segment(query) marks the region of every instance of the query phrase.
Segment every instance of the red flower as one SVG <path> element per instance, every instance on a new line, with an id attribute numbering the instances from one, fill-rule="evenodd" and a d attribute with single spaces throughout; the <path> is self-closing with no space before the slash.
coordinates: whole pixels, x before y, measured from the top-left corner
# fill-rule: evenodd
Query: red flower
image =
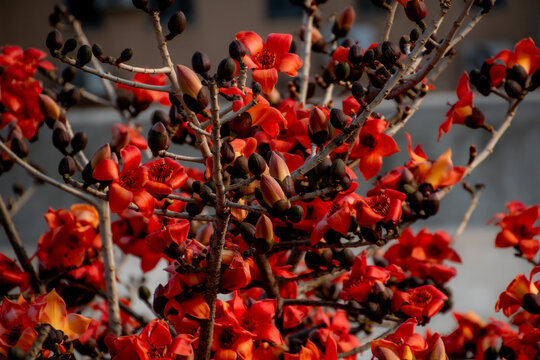
<path id="1" fill-rule="evenodd" d="M 153 160 L 142 165 L 141 170 L 142 184 L 148 192 L 155 196 L 162 196 L 170 194 L 174 190 L 182 186 L 188 179 L 188 177 L 183 167 L 172 159 L 166 158 Z"/>
<path id="2" fill-rule="evenodd" d="M 244 31 L 236 34 L 236 39 L 243 43 L 251 54 L 244 57 L 244 61 L 248 67 L 253 69 L 252 76 L 255 81 L 261 84 L 263 92 L 267 94 L 271 92 L 277 82 L 278 72 L 283 72 L 290 76 L 296 76 L 298 70 L 302 65 L 302 61 L 298 55 L 289 53 L 289 49 L 292 41 L 292 35 L 288 34 L 269 34 L 265 43 L 259 35 L 251 31 Z"/>
<path id="3" fill-rule="evenodd" d="M 24 292 L 28 287 L 29 275 L 21 270 L 17 263 L 6 256 L 2 253 L 0 253 L 0 273 L 3 275 L 0 279 L 0 294 L 6 294 L 12 289 L 16 287 L 20 288 L 21 292 Z"/>
<path id="4" fill-rule="evenodd" d="M 540 226 L 534 227 L 534 225 L 540 217 L 540 209 L 538 205 L 532 206 L 527 208 L 520 202 L 515 201 L 507 204 L 508 214 L 498 214 L 493 218 L 502 218 L 496 224 L 501 227 L 501 231 L 497 235 L 495 242 L 495 247 L 517 247 L 524 257 L 529 260 L 533 260 L 540 247 L 540 240 L 533 238 L 540 234 Z"/>
<path id="5" fill-rule="evenodd" d="M 473 106 L 474 93 L 471 91 L 469 83 L 469 75 L 465 72 L 460 78 L 457 86 L 456 93 L 458 97 L 458 101 L 446 112 L 446 120 L 439 126 L 439 133 L 437 141 L 439 141 L 443 133 L 448 133 L 453 124 L 458 124 L 468 126 L 472 128 L 477 128 L 482 127 L 489 129 L 484 123 L 484 116 L 478 109 Z"/>
<path id="6" fill-rule="evenodd" d="M 254 343 L 254 334 L 243 328 L 233 312 L 225 310 L 230 305 L 221 301 L 218 305 L 221 305 L 225 316 L 218 317 L 214 325 L 214 333 L 211 348 L 215 352 L 214 359 L 219 360 L 239 359 L 249 360 L 253 359 Z"/>
<path id="7" fill-rule="evenodd" d="M 392 310 L 396 312 L 400 311 L 411 317 L 415 317 L 418 321 L 422 323 L 424 318 L 430 318 L 441 310 L 446 300 L 448 299 L 446 295 L 432 285 L 426 285 L 411 289 L 406 292 L 398 291 L 394 292 L 392 299 Z"/>
<path id="8" fill-rule="evenodd" d="M 128 208 L 131 202 L 135 203 L 138 207 L 140 212 L 146 217 L 150 217 L 153 213 L 154 209 L 154 200 L 150 193 L 143 188 L 144 177 L 140 168 L 141 154 L 139 149 L 132 145 L 128 145 L 121 150 L 121 157 L 123 161 L 123 166 L 122 171 L 118 174 L 118 165 L 113 159 L 105 159 L 99 162 L 96 166 L 93 173 L 93 177 L 99 181 L 113 181 L 109 189 L 108 195 L 111 212 L 115 213 L 119 213 Z"/>
<path id="9" fill-rule="evenodd" d="M 132 145 L 137 147 L 138 149 L 143 150 L 147 149 L 148 147 L 146 139 L 137 131 L 133 128 L 119 123 L 117 123 L 112 126 L 112 145 L 115 147 L 116 151 L 120 151 L 124 146 L 128 145 Z"/>
<path id="10" fill-rule="evenodd" d="M 399 151 L 394 139 L 384 133 L 388 125 L 386 121 L 379 119 L 370 118 L 365 122 L 360 131 L 359 137 L 353 146 L 351 153 L 351 158 L 360 158 L 360 171 L 366 181 L 377 175 L 382 165 L 382 158 L 389 156 Z"/>
<path id="11" fill-rule="evenodd" d="M 367 265 L 367 258 L 366 251 L 363 251 L 361 255 L 356 257 L 349 276 L 343 283 L 343 291 L 340 297 L 346 300 L 352 299 L 360 303 L 367 301 L 369 295 L 376 281 L 384 284 L 390 277 L 390 271 L 375 265 Z"/>
<path id="12" fill-rule="evenodd" d="M 492 86 L 498 87 L 502 82 L 506 76 L 506 69 L 510 69 L 516 64 L 521 66 L 525 71 L 529 75 L 533 74 L 536 70 L 540 69 L 540 60 L 539 49 L 535 46 L 534 41 L 530 38 L 522 40 L 515 45 L 514 52 L 506 49 L 500 52 L 492 58 L 485 60 L 489 64 L 493 64 L 490 68 L 490 81 Z M 504 65 L 495 63 L 497 60 L 502 61 Z"/>
<path id="13" fill-rule="evenodd" d="M 187 219 L 182 219 L 175 223 L 170 223 L 162 229 L 160 229 L 147 235 L 145 239 L 146 244 L 155 252 L 162 252 L 173 242 L 179 245 L 183 244 L 187 239 L 189 233 L 190 227 L 190 223 Z"/>
<path id="14" fill-rule="evenodd" d="M 539 293 L 539 287 L 533 281 L 533 276 L 540 271 L 540 266 L 536 266 L 531 271 L 529 279 L 526 278 L 524 274 L 520 274 L 511 282 L 503 293 L 501 293 L 495 306 L 495 311 L 499 312 L 502 308 L 504 314 L 508 317 L 517 311 L 523 306 L 523 297 L 528 294 L 531 294 L 535 296 Z"/>
<path id="15" fill-rule="evenodd" d="M 378 194 L 361 199 L 358 202 L 357 215 L 357 221 L 360 226 L 371 226 L 379 222 L 388 222 L 397 223 L 401 217 L 402 211 L 402 202 L 406 199 L 406 195 L 398 191 L 391 189 L 384 189 Z"/>

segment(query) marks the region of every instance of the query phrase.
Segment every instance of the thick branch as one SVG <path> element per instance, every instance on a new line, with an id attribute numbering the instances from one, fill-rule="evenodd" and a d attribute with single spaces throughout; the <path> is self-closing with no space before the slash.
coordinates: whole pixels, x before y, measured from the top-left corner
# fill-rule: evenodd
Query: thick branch
<path id="1" fill-rule="evenodd" d="M 33 360 L 40 356 L 42 347 L 46 340 L 49 334 L 53 329 L 51 325 L 44 323 L 46 324 L 41 324 L 36 337 L 31 347 L 25 357 L 25 360 Z"/>

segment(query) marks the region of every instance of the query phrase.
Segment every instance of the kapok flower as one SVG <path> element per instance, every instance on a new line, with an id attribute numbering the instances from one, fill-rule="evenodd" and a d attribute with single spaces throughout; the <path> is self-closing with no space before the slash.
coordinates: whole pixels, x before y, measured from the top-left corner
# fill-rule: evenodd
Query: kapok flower
<path id="1" fill-rule="evenodd" d="M 358 202 L 357 215 L 357 221 L 360 226 L 371 226 L 379 222 L 389 222 L 396 223 L 401 218 L 402 210 L 402 203 L 406 198 L 405 194 L 392 189 L 384 189 L 378 194 L 360 199 Z"/>
<path id="2" fill-rule="evenodd" d="M 117 87 L 124 89 L 132 93 L 138 110 L 142 111 L 146 109 L 155 101 L 156 101 L 165 106 L 170 106 L 171 104 L 169 100 L 168 93 L 157 91 L 137 88 L 121 84 L 117 84 Z M 165 74 L 156 74 L 154 75 L 150 74 L 136 73 L 132 79 L 134 82 L 152 85 L 162 86 L 166 84 L 167 78 Z"/>
<path id="3" fill-rule="evenodd" d="M 113 181 L 110 186 L 108 195 L 111 212 L 115 213 L 119 213 L 128 208 L 131 202 L 135 203 L 138 207 L 140 212 L 146 217 L 150 217 L 153 213 L 154 209 L 154 198 L 150 194 L 143 186 L 144 178 L 141 173 L 140 168 L 141 154 L 139 149 L 132 145 L 128 145 L 121 150 L 121 157 L 123 161 L 123 167 L 121 172 L 119 172 L 117 163 L 110 159 L 105 159 L 99 162 L 95 168 L 92 176 L 99 181 Z"/>
<path id="4" fill-rule="evenodd" d="M 356 257 L 350 274 L 343 284 L 343 292 L 339 296 L 346 300 L 352 299 L 360 303 L 366 302 L 375 282 L 379 282 L 385 284 L 390 277 L 390 271 L 375 265 L 367 265 L 367 256 L 366 251 L 363 251 L 361 255 Z"/>
<path id="5" fill-rule="evenodd" d="M 120 123 L 117 123 L 112 126 L 112 143 L 115 147 L 117 151 L 121 150 L 124 146 L 129 145 L 135 146 L 141 150 L 144 150 L 148 148 L 148 145 L 146 140 L 141 134 L 131 127 L 124 125 Z M 122 146 L 117 145 L 119 142 Z"/>
<path id="6" fill-rule="evenodd" d="M 166 158 L 153 160 L 142 165 L 141 170 L 142 182 L 145 189 L 154 196 L 162 196 L 170 194 L 174 190 L 182 186 L 188 179 L 188 177 L 183 167 L 172 159 Z"/>
<path id="7" fill-rule="evenodd" d="M 6 256 L 2 253 L 0 253 L 0 273 L 3 275 L 0 279 L 0 294 L 7 294 L 12 288 L 19 287 L 21 290 L 21 292 L 25 291 L 28 286 L 29 277 L 28 273 L 22 271 L 15 261 L 12 260 Z"/>
<path id="8" fill-rule="evenodd" d="M 450 107 L 446 114 L 446 120 L 439 126 L 439 135 L 437 141 L 440 140 L 443 133 L 448 133 L 453 124 L 458 124 L 467 126 L 474 129 L 482 127 L 487 130 L 491 128 L 484 123 L 484 116 L 480 110 L 473 106 L 474 94 L 470 88 L 469 81 L 469 76 L 465 71 L 464 74 L 460 77 L 456 91 L 458 97 L 458 101 Z"/>
<path id="9" fill-rule="evenodd" d="M 360 159 L 359 169 L 366 181 L 377 175 L 382 165 L 382 158 L 389 156 L 399 151 L 396 143 L 394 139 L 384 133 L 388 125 L 385 120 L 371 118 L 366 121 L 361 129 L 357 140 L 353 146 L 351 153 L 351 157 Z"/>
<path id="10" fill-rule="evenodd" d="M 540 234 L 540 226 L 534 226 L 540 217 L 540 209 L 538 205 L 532 206 L 527 208 L 520 202 L 514 201 L 507 204 L 508 214 L 504 214 L 500 213 L 495 215 L 494 218 L 502 218 L 496 224 L 501 227 L 501 231 L 497 235 L 495 242 L 495 247 L 518 247 L 523 256 L 530 261 L 534 258 L 540 247 L 540 240 L 533 238 Z"/>
<path id="11" fill-rule="evenodd" d="M 289 53 L 289 49 L 292 41 L 292 35 L 288 34 L 269 34 L 265 43 L 259 35 L 251 31 L 244 31 L 236 34 L 236 39 L 243 43 L 249 51 L 251 55 L 245 55 L 244 60 L 249 69 L 253 69 L 252 76 L 255 82 L 258 82 L 262 87 L 262 91 L 267 94 L 271 92 L 277 82 L 278 72 L 283 72 L 290 76 L 296 76 L 298 70 L 302 65 L 302 61 L 298 55 Z"/>
<path id="12" fill-rule="evenodd" d="M 540 266 L 537 266 L 532 269 L 528 280 L 524 274 L 519 274 L 508 286 L 504 292 L 500 294 L 494 309 L 498 312 L 502 309 L 504 314 L 508 317 L 523 307 L 523 297 L 528 294 L 534 296 L 538 296 L 539 290 L 538 286 L 533 280 L 533 276 L 540 271 Z"/>
<path id="13" fill-rule="evenodd" d="M 394 312 L 401 311 L 407 316 L 414 317 L 422 324 L 425 318 L 430 318 L 441 310 L 445 301 L 449 299 L 446 295 L 432 285 L 426 285 L 411 289 L 406 292 L 400 291 L 395 291 L 392 298 L 392 309 Z"/>
<path id="14" fill-rule="evenodd" d="M 214 360 L 224 360 L 240 358 L 242 359 L 249 360 L 253 359 L 254 341 L 255 335 L 242 327 L 234 312 L 231 311 L 225 312 L 225 314 L 217 319 L 214 326 L 214 335 L 212 339 L 211 349 L 215 352 Z M 221 307 L 225 309 L 230 305 L 223 302 L 220 302 Z"/>
<path id="15" fill-rule="evenodd" d="M 491 64 L 490 71 L 490 82 L 492 86 L 498 87 L 506 76 L 506 69 L 511 69 L 514 65 L 518 65 L 522 67 L 528 75 L 533 74 L 536 70 L 540 69 L 540 50 L 536 47 L 534 41 L 530 38 L 522 40 L 515 45 L 514 52 L 507 49 L 504 49 L 492 58 L 486 60 L 486 63 Z M 496 63 L 497 60 L 502 61 L 504 65 Z"/>

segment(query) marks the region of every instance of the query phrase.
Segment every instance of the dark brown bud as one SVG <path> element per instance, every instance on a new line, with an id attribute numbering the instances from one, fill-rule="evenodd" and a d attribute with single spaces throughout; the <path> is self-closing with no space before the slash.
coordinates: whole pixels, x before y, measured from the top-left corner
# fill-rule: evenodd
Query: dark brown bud
<path id="1" fill-rule="evenodd" d="M 234 77 L 236 73 L 236 64 L 233 59 L 229 57 L 229 58 L 224 59 L 219 63 L 217 71 L 217 77 L 220 81 L 224 81 L 226 82 L 231 81 Z"/>
<path id="2" fill-rule="evenodd" d="M 326 116 L 322 109 L 318 107 L 313 107 L 310 112 L 309 116 L 308 129 L 308 133 L 310 138 L 312 142 L 320 146 L 324 145 L 329 138 L 329 131 Z"/>
<path id="3" fill-rule="evenodd" d="M 518 99 L 522 97 L 523 93 L 523 89 L 521 85 L 516 81 L 511 79 L 507 79 L 505 82 L 504 88 L 507 95 L 512 98 Z"/>
<path id="4" fill-rule="evenodd" d="M 229 54 L 231 58 L 239 62 L 243 62 L 244 56 L 245 56 L 247 51 L 243 43 L 237 40 L 233 40 L 229 45 Z"/>
<path id="5" fill-rule="evenodd" d="M 91 61 L 92 57 L 92 51 L 89 45 L 82 45 L 79 49 L 76 56 L 77 60 L 77 65 L 79 66 L 83 66 L 87 64 Z"/>
<path id="6" fill-rule="evenodd" d="M 388 65 L 391 65 L 396 63 L 396 61 L 400 59 L 401 55 L 400 47 L 396 44 L 390 41 L 384 41 L 381 48 L 382 48 L 382 62 Z"/>
<path id="7" fill-rule="evenodd" d="M 332 108 L 330 112 L 330 121 L 333 127 L 337 129 L 342 130 L 347 126 L 348 119 L 344 112 L 340 109 L 336 108 Z"/>
<path id="8" fill-rule="evenodd" d="M 348 269 L 353 265 L 355 260 L 355 256 L 352 250 L 348 248 L 346 248 L 342 250 L 335 253 L 334 257 L 339 263 L 341 268 Z"/>
<path id="9" fill-rule="evenodd" d="M 378 45 L 372 49 L 374 53 L 374 60 L 380 60 L 382 56 L 382 49 L 380 45 Z"/>
<path id="10" fill-rule="evenodd" d="M 88 142 L 88 138 L 85 132 L 76 132 L 71 140 L 72 154 L 75 154 L 82 150 L 86 148 Z"/>
<path id="11" fill-rule="evenodd" d="M 133 6 L 144 11 L 148 11 L 148 0 L 132 0 Z"/>
<path id="12" fill-rule="evenodd" d="M 148 301 L 151 295 L 151 293 L 147 286 L 141 285 L 138 288 L 138 295 L 140 299 L 146 302 L 147 301 Z"/>
<path id="13" fill-rule="evenodd" d="M 469 80 L 470 84 L 476 87 L 479 79 L 482 75 L 481 71 L 479 69 L 475 68 L 469 72 Z"/>
<path id="14" fill-rule="evenodd" d="M 159 151 L 168 149 L 170 145 L 170 139 L 167 130 L 165 126 L 162 122 L 156 122 L 148 132 L 148 145 L 154 156 L 158 155 Z"/>
<path id="15" fill-rule="evenodd" d="M 270 214 L 275 217 L 285 220 L 286 218 L 287 211 L 288 211 L 290 207 L 290 203 L 288 200 L 284 199 L 280 199 L 274 203 L 270 210 Z M 264 197 L 264 192 L 263 195 Z"/>
<path id="16" fill-rule="evenodd" d="M 76 87 L 73 87 L 68 90 L 62 90 L 62 91 L 58 96 L 59 100 L 66 109 L 76 105 L 80 102 L 81 98 L 80 90 Z"/>
<path id="17" fill-rule="evenodd" d="M 65 178 L 68 178 L 75 174 L 76 170 L 76 164 L 74 159 L 70 156 L 65 156 L 67 157 L 62 158 L 58 166 L 58 171 L 61 176 Z"/>
<path id="18" fill-rule="evenodd" d="M 249 157 L 248 165 L 249 169 L 250 172 L 256 176 L 260 176 L 261 175 L 266 171 L 268 167 L 266 162 L 262 156 L 255 152 Z"/>
<path id="19" fill-rule="evenodd" d="M 63 39 L 62 35 L 59 31 L 55 29 L 48 34 L 46 40 L 46 46 L 50 51 L 52 53 L 61 49 L 63 45 Z"/>
<path id="20" fill-rule="evenodd" d="M 76 75 L 77 74 L 75 69 L 72 67 L 65 67 L 61 74 L 62 80 L 64 83 L 68 83 L 73 81 L 75 79 Z"/>
<path id="21" fill-rule="evenodd" d="M 411 41 L 409 36 L 407 35 L 402 35 L 399 42 L 399 47 L 401 51 L 401 52 L 406 53 L 410 49 L 410 45 Z"/>
<path id="22" fill-rule="evenodd" d="M 353 24 L 355 20 L 355 12 L 352 6 L 349 6 L 342 11 L 337 17 L 333 25 L 332 30 L 333 33 L 337 38 L 344 37 L 349 33 L 350 29 Z"/>
<path id="23" fill-rule="evenodd" d="M 529 89 L 530 91 L 534 90 L 539 87 L 540 87 L 540 69 L 538 70 L 536 70 L 531 77 L 531 84 Z"/>
<path id="24" fill-rule="evenodd" d="M 54 146 L 64 154 L 66 154 L 66 149 L 70 143 L 70 137 L 65 126 L 61 122 L 57 121 L 54 126 L 52 136 L 52 141 Z"/>
<path id="25" fill-rule="evenodd" d="M 45 118 L 56 120 L 58 120 L 60 116 L 60 109 L 57 104 L 52 98 L 47 95 L 44 94 L 40 94 L 38 100 L 38 104 L 41 111 Z"/>
<path id="26" fill-rule="evenodd" d="M 74 50 L 77 48 L 78 44 L 76 40 L 74 38 L 70 38 L 68 39 L 67 39 L 63 46 L 62 51 L 62 55 L 65 55 Z"/>
<path id="27" fill-rule="evenodd" d="M 247 244 L 251 246 L 253 243 L 255 239 L 256 229 L 254 225 L 248 222 L 244 221 L 239 226 L 240 233 L 243 239 L 246 243 Z"/>
<path id="28" fill-rule="evenodd" d="M 157 0 L 157 7 L 158 11 L 162 12 L 164 11 L 174 4 L 174 0 Z"/>
<path id="29" fill-rule="evenodd" d="M 517 82 L 523 87 L 525 86 L 528 76 L 527 72 L 521 65 L 517 64 L 516 64 L 510 69 L 510 73 L 508 75 L 509 78 L 516 81 Z"/>
<path id="30" fill-rule="evenodd" d="M 163 125 L 167 126 L 171 125 L 171 120 L 168 114 L 161 110 L 157 110 L 152 113 L 151 121 L 152 125 L 154 125 L 158 123 L 162 123 Z"/>
<path id="31" fill-rule="evenodd" d="M 209 57 L 204 53 L 198 51 L 193 54 L 192 59 L 192 67 L 195 72 L 201 75 L 205 74 L 209 71 L 211 67 L 211 63 Z"/>
<path id="32" fill-rule="evenodd" d="M 164 286 L 160 284 L 159 284 L 155 290 L 152 305 L 152 307 L 155 313 L 163 317 L 164 313 L 163 313 L 166 306 L 168 302 L 169 301 L 165 295 L 166 290 Z"/>
<path id="33" fill-rule="evenodd" d="M 295 186 L 293 181 L 291 177 L 290 176 L 286 176 L 282 181 L 278 181 L 286 197 L 290 197 L 295 195 Z"/>
<path id="34" fill-rule="evenodd" d="M 244 155 L 237 157 L 234 163 L 233 167 L 228 167 L 227 170 L 232 175 L 236 177 L 245 178 L 249 175 L 249 171 L 248 160 Z"/>
<path id="35" fill-rule="evenodd" d="M 10 360 L 21 360 L 25 359 L 26 353 L 24 350 L 19 347 L 13 346 L 15 347 L 11 347 L 7 353 L 7 359 Z"/>
<path id="36" fill-rule="evenodd" d="M 418 186 L 418 190 L 425 196 L 427 197 L 431 195 L 434 191 L 434 189 L 431 183 L 423 183 Z"/>
<path id="37" fill-rule="evenodd" d="M 484 115 L 478 108 L 474 107 L 473 106 L 472 113 L 472 114 L 466 117 L 464 121 L 465 125 L 470 128 L 475 129 L 479 128 L 483 126 L 485 120 Z"/>
<path id="38" fill-rule="evenodd" d="M 250 114 L 245 112 L 235 117 L 235 118 L 230 121 L 230 127 L 231 135 L 235 137 L 245 138 L 249 136 L 253 132 L 252 121 Z"/>
<path id="39" fill-rule="evenodd" d="M 424 19 L 427 15 L 427 8 L 423 0 L 412 0 L 407 3 L 405 10 L 405 12 L 407 16 L 410 20 L 414 22 L 418 22 Z"/>
<path id="40" fill-rule="evenodd" d="M 361 47 L 355 44 L 350 47 L 348 54 L 348 58 L 349 62 L 355 66 L 357 66 L 361 64 L 363 60 L 363 51 Z"/>
<path id="41" fill-rule="evenodd" d="M 21 158 L 25 158 L 27 157 L 29 153 L 29 149 L 27 143 L 23 137 L 19 137 L 15 137 L 11 139 L 10 148 L 15 154 Z"/>
<path id="42" fill-rule="evenodd" d="M 528 293 L 523 296 L 522 300 L 523 304 L 523 308 L 528 312 L 534 315 L 540 315 L 540 294 Z"/>
<path id="43" fill-rule="evenodd" d="M 365 90 L 362 84 L 358 82 L 354 82 L 351 89 L 353 97 L 358 101 L 359 101 L 364 98 L 365 94 Z"/>
<path id="44" fill-rule="evenodd" d="M 376 6 L 383 9 L 387 9 L 388 7 L 385 0 L 371 0 L 371 3 Z"/>
<path id="45" fill-rule="evenodd" d="M 426 200 L 425 199 L 422 205 L 422 208 L 427 216 L 431 216 L 435 215 L 438 211 L 440 206 L 440 196 L 438 193 L 434 192 L 435 193 L 430 194 Z"/>
<path id="46" fill-rule="evenodd" d="M 421 34 L 420 30 L 417 28 L 413 28 L 410 33 L 409 35 L 412 42 L 416 42 L 419 38 Z"/>
<path id="47" fill-rule="evenodd" d="M 200 214 L 204 208 L 204 206 L 202 202 L 198 200 L 195 201 L 187 203 L 185 209 L 187 213 L 188 213 L 190 217 L 194 217 L 196 215 Z"/>
<path id="48" fill-rule="evenodd" d="M 476 86 L 477 89 L 482 95 L 487 96 L 490 94 L 491 90 L 491 86 L 490 81 L 488 77 L 484 75 L 481 75 L 478 79 Z"/>
<path id="49" fill-rule="evenodd" d="M 301 221 L 303 219 L 304 215 L 304 211 L 302 207 L 298 205 L 293 205 L 288 209 L 286 214 L 289 221 L 293 223 L 297 223 Z"/>
<path id="50" fill-rule="evenodd" d="M 494 5 L 495 1 L 496 0 L 476 0 L 474 4 L 475 5 L 480 7 L 483 9 L 482 13 L 485 14 L 490 12 Z"/>
<path id="51" fill-rule="evenodd" d="M 366 51 L 363 56 L 363 63 L 366 65 L 372 64 L 375 59 L 375 54 L 373 49 L 370 49 Z"/>
<path id="52" fill-rule="evenodd" d="M 350 67 L 348 63 L 346 62 L 340 62 L 335 66 L 334 70 L 334 74 L 337 81 L 342 81 L 346 80 L 350 73 Z"/>
<path id="53" fill-rule="evenodd" d="M 92 53 L 99 61 L 103 61 L 105 59 L 104 52 L 101 46 L 97 44 L 93 44 L 92 47 Z"/>
<path id="54" fill-rule="evenodd" d="M 182 11 L 178 11 L 169 18 L 168 25 L 168 29 L 170 33 L 170 34 L 167 35 L 167 40 L 170 40 L 184 31 L 186 27 L 186 19 L 185 15 Z"/>
<path id="55" fill-rule="evenodd" d="M 323 265 L 324 267 L 324 261 L 321 255 L 320 256 L 318 252 L 307 251 L 305 255 L 304 260 L 308 268 L 316 271 L 320 270 Z"/>
<path id="56" fill-rule="evenodd" d="M 133 49 L 129 48 L 125 48 L 121 53 L 120 57 L 118 58 L 116 62 L 119 63 L 130 61 L 133 56 Z"/>
<path id="57" fill-rule="evenodd" d="M 220 152 L 221 154 L 221 162 L 224 164 L 228 164 L 233 162 L 235 158 L 235 154 L 234 150 L 232 146 L 229 142 L 223 142 L 221 148 Z"/>

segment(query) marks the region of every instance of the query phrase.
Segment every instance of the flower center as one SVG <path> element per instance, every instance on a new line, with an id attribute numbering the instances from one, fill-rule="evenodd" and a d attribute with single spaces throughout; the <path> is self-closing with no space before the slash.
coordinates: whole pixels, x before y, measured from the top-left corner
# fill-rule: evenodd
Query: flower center
<path id="1" fill-rule="evenodd" d="M 153 180 L 157 182 L 164 183 L 170 179 L 173 173 L 173 169 L 169 166 L 167 165 L 165 161 L 160 161 L 155 163 L 154 163 L 150 169 L 150 174 Z"/>
<path id="2" fill-rule="evenodd" d="M 13 327 L 8 334 L 7 339 L 8 344 L 11 345 L 15 345 L 19 339 L 22 333 L 22 324 L 21 326 L 20 324 Z"/>
<path id="3" fill-rule="evenodd" d="M 118 180 L 119 184 L 124 188 L 130 190 L 134 190 L 138 188 L 137 183 L 137 171 L 133 170 L 132 170 L 121 176 Z"/>
<path id="4" fill-rule="evenodd" d="M 361 137 L 360 142 L 362 145 L 370 149 L 371 150 L 375 148 L 377 144 L 377 142 L 375 138 L 371 135 L 366 135 Z"/>
<path id="5" fill-rule="evenodd" d="M 272 52 L 267 49 L 263 49 L 255 55 L 255 60 L 259 66 L 263 69 L 268 69 L 273 67 L 275 63 L 276 59 L 276 53 Z"/>
<path id="6" fill-rule="evenodd" d="M 366 201 L 373 211 L 379 215 L 383 216 L 387 215 L 390 208 L 390 198 L 387 196 L 383 194 L 384 195 L 377 195 L 377 196 L 366 199 Z"/>
<path id="7" fill-rule="evenodd" d="M 422 290 L 414 291 L 414 289 L 411 293 L 410 300 L 414 305 L 423 306 L 425 306 L 431 302 L 432 298 L 432 296 L 428 291 Z"/>
<path id="8" fill-rule="evenodd" d="M 219 343 L 222 349 L 227 349 L 231 348 L 234 343 L 236 339 L 236 337 L 231 327 L 227 327 L 227 328 L 223 330 L 219 338 Z"/>

